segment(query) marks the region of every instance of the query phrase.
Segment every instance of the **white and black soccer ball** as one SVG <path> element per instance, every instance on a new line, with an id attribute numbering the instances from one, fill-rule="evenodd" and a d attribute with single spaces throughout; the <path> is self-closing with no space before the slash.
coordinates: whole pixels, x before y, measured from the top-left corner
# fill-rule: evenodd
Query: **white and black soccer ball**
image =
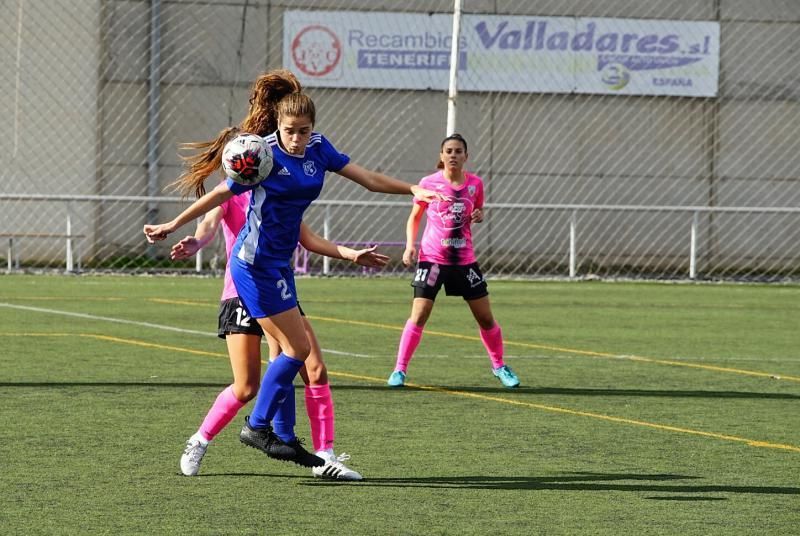
<path id="1" fill-rule="evenodd" d="M 247 185 L 256 184 L 264 180 L 272 169 L 273 161 L 272 151 L 264 138 L 251 134 L 241 134 L 229 141 L 223 149 L 222 158 L 222 167 L 227 177 L 240 184 Z"/>

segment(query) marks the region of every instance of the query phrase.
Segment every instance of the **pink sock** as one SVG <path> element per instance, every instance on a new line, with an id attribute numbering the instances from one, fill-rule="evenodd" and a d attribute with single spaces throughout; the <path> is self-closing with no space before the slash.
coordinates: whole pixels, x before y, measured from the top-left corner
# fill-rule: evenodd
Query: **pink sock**
<path id="1" fill-rule="evenodd" d="M 333 448 L 335 431 L 335 425 L 334 406 L 331 392 L 329 384 L 305 386 L 305 401 L 310 424 L 312 440 L 315 451 L 319 451 Z"/>
<path id="2" fill-rule="evenodd" d="M 489 355 L 493 368 L 497 368 L 504 365 L 503 354 L 504 350 L 503 345 L 502 333 L 499 324 L 495 323 L 493 327 L 487 330 L 479 328 L 481 339 Z"/>
<path id="3" fill-rule="evenodd" d="M 200 427 L 199 433 L 207 440 L 210 441 L 235 417 L 238 412 L 245 404 L 237 399 L 233 393 L 232 386 L 229 386 L 219 394 Z"/>
<path id="4" fill-rule="evenodd" d="M 411 320 L 407 320 L 400 339 L 395 369 L 406 372 L 410 361 L 421 340 L 424 328 L 416 325 Z"/>

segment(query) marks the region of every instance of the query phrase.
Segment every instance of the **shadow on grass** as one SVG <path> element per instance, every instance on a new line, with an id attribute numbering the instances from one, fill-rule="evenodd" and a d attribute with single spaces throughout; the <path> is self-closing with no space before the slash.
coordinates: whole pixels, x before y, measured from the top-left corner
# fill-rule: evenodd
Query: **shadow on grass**
<path id="1" fill-rule="evenodd" d="M 334 381 L 331 385 L 333 390 L 374 391 L 382 391 L 389 393 L 417 391 L 438 391 L 512 395 L 517 394 L 548 395 L 582 397 L 612 397 L 616 396 L 631 397 L 698 398 L 707 398 L 800 400 L 800 394 L 727 391 L 617 389 L 598 389 L 539 387 L 523 387 L 515 388 L 445 385 L 408 386 L 401 388 L 391 388 L 385 385 L 363 384 L 339 384 Z M 179 389 L 212 388 L 223 388 L 229 385 L 229 381 L 213 382 L 163 382 L 143 381 L 139 382 L 67 381 L 63 382 L 47 381 L 20 381 L 18 382 L 0 382 L 0 388 L 66 388 L 97 387 L 134 388 L 147 387 L 154 388 L 163 387 Z M 296 390 L 302 388 L 301 384 L 295 383 Z"/>
<path id="2" fill-rule="evenodd" d="M 594 473 L 568 473 L 560 476 L 536 477 L 465 476 L 457 477 L 370 478 L 356 484 L 360 486 L 453 489 L 523 490 L 596 491 L 651 492 L 677 494 L 673 497 L 649 497 L 650 499 L 667 500 L 726 500 L 723 498 L 714 498 L 689 496 L 685 494 L 720 493 L 794 495 L 800 495 L 800 487 L 707 485 L 683 483 L 670 483 L 674 481 L 696 480 L 702 477 L 666 474 L 616 474 Z M 303 481 L 300 485 L 319 486 L 341 485 L 340 481 Z"/>
<path id="3" fill-rule="evenodd" d="M 188 477 L 178 472 L 175 475 L 188 481 L 196 479 L 200 480 L 208 478 L 218 478 L 222 477 L 229 478 L 269 478 L 289 480 L 296 479 L 308 480 L 310 478 L 314 478 L 305 474 L 301 475 L 274 474 L 266 473 L 240 472 L 219 473 L 209 472 L 210 473 L 201 472 L 199 475 Z"/>
<path id="4" fill-rule="evenodd" d="M 702 497 L 680 496 L 673 496 L 657 497 L 653 496 L 651 497 L 645 497 L 646 500 L 670 501 L 683 502 L 708 501 L 725 501 L 729 499 L 722 497 Z"/>

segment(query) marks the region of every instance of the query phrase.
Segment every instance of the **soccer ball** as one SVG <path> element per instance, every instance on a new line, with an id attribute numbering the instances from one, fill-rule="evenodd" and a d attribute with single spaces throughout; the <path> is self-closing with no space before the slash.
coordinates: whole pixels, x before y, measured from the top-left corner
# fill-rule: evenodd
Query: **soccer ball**
<path id="1" fill-rule="evenodd" d="M 229 141 L 223 149 L 222 158 L 222 167 L 227 177 L 240 184 L 247 185 L 256 184 L 264 180 L 272 169 L 273 161 L 272 151 L 264 138 L 251 134 L 241 134 Z"/>

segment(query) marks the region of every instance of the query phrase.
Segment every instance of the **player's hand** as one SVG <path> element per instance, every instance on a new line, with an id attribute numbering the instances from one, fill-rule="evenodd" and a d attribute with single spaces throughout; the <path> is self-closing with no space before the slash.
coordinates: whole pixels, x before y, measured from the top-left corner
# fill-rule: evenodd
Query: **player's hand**
<path id="1" fill-rule="evenodd" d="M 351 260 L 358 265 L 371 268 L 382 268 L 386 266 L 390 259 L 388 256 L 376 252 L 377 246 L 371 246 L 373 247 L 354 251 L 354 255 Z"/>
<path id="2" fill-rule="evenodd" d="M 193 236 L 187 236 L 171 248 L 170 257 L 172 260 L 176 260 L 188 258 L 196 254 L 201 248 L 199 241 Z"/>
<path id="3" fill-rule="evenodd" d="M 433 201 L 447 201 L 451 200 L 451 198 L 442 194 L 441 193 L 426 189 L 416 185 L 412 185 L 411 188 L 412 193 L 416 199 L 429 203 Z"/>
<path id="4" fill-rule="evenodd" d="M 412 246 L 413 247 L 406 247 L 406 248 L 403 254 L 403 264 L 408 267 L 414 266 L 416 260 L 417 254 L 416 248 Z"/>
<path id="5" fill-rule="evenodd" d="M 482 210 L 483 209 L 478 208 L 473 211 L 471 215 L 471 222 L 474 223 L 478 223 L 482 222 L 484 218 L 484 214 Z"/>
<path id="6" fill-rule="evenodd" d="M 153 243 L 164 240 L 170 234 L 174 231 L 174 227 L 170 222 L 165 224 L 157 224 L 159 225 L 146 224 L 143 229 L 146 238 L 149 243 Z"/>

